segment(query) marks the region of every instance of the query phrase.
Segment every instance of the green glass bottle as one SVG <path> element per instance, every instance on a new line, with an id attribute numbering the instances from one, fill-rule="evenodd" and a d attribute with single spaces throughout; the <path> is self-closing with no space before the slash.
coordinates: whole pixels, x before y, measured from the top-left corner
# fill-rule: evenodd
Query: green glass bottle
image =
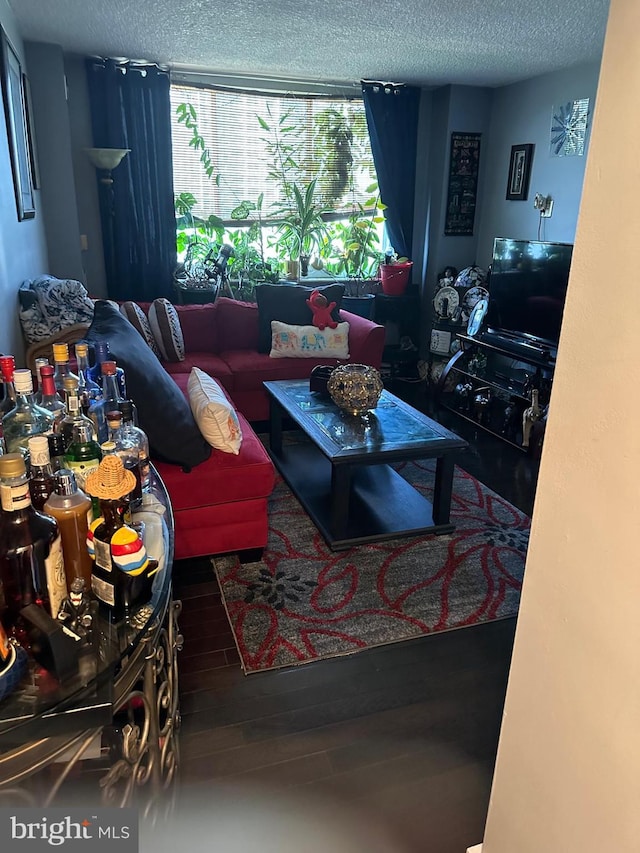
<path id="1" fill-rule="evenodd" d="M 102 454 L 99 444 L 94 440 L 93 424 L 81 421 L 74 424 L 71 443 L 65 451 L 65 464 L 74 474 L 79 487 L 84 490 L 87 476 L 99 466 Z"/>

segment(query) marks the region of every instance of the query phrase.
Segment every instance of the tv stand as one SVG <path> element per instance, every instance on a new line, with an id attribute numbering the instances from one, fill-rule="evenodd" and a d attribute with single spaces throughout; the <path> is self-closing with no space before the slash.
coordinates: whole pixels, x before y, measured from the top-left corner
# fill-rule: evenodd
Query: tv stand
<path id="1" fill-rule="evenodd" d="M 459 332 L 456 336 L 462 347 L 447 363 L 439 379 L 436 389 L 436 400 L 438 404 L 523 451 L 534 453 L 539 449 L 537 440 L 523 448 L 523 414 L 531 405 L 531 391 L 537 388 L 541 415 L 548 403 L 555 365 L 555 350 L 522 337 L 494 332 L 486 332 L 476 338 Z"/>

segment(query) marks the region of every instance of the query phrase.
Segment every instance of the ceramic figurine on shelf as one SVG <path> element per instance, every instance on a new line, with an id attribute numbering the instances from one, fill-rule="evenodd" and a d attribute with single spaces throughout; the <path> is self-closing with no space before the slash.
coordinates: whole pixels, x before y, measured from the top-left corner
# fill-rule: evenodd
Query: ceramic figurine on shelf
<path id="1" fill-rule="evenodd" d="M 447 266 L 438 276 L 438 287 L 453 286 L 459 271 L 454 266 Z"/>
<path id="2" fill-rule="evenodd" d="M 521 424 L 521 416 L 519 408 L 516 401 L 512 398 L 506 406 L 504 410 L 503 422 L 501 429 L 501 435 L 511 441 L 515 441 L 517 433 Z"/>
<path id="3" fill-rule="evenodd" d="M 86 589 L 85 579 L 76 576 L 71 584 L 69 595 L 63 602 L 57 616 L 57 620 L 87 642 L 91 642 L 93 625 L 97 609 L 97 602 Z"/>
<path id="4" fill-rule="evenodd" d="M 488 420 L 488 412 L 491 401 L 491 392 L 489 387 L 483 387 L 481 388 L 477 388 L 473 401 L 473 408 L 475 417 L 479 424 L 483 424 Z"/>
<path id="5" fill-rule="evenodd" d="M 540 419 L 542 413 L 539 404 L 538 397 L 539 393 L 537 388 L 533 388 L 531 392 L 531 406 L 526 409 L 523 414 L 523 435 L 522 446 L 528 449 L 532 427 L 534 423 Z"/>

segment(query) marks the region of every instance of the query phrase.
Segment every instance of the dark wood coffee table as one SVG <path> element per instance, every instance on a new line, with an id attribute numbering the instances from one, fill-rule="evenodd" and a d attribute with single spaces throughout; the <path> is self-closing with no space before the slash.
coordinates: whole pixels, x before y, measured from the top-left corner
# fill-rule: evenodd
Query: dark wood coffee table
<path id="1" fill-rule="evenodd" d="M 270 398 L 270 451 L 273 461 L 332 549 L 338 550 L 359 544 L 428 533 L 443 534 L 453 532 L 454 526 L 449 519 L 455 454 L 467 448 L 467 442 L 385 390 L 376 409 L 361 418 L 345 414 L 329 398 L 310 391 L 308 379 L 264 382 Z M 437 459 L 432 503 L 416 490 L 390 465 L 403 461 L 429 458 Z M 283 442 L 283 419 L 286 415 L 293 420 L 309 440 Z"/>

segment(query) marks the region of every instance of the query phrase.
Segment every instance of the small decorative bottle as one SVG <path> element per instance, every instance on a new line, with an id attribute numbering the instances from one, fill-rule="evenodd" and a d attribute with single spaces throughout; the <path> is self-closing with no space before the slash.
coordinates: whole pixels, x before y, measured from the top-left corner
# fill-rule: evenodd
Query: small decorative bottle
<path id="1" fill-rule="evenodd" d="M 531 406 L 526 409 L 523 414 L 523 435 L 522 446 L 526 448 L 529 447 L 530 436 L 533 424 L 540 419 L 542 413 L 539 404 L 539 390 L 534 387 L 531 391 Z"/>
<path id="2" fill-rule="evenodd" d="M 123 445 L 128 443 L 137 448 L 141 486 L 142 491 L 148 491 L 149 487 L 150 477 L 149 443 L 147 435 L 134 421 L 134 403 L 130 400 L 125 400 L 118 405 L 122 414 L 122 425 L 118 433 L 118 438 Z"/>
<path id="3" fill-rule="evenodd" d="M 86 542 L 88 527 L 88 514 L 91 508 L 91 499 L 77 487 L 75 476 L 70 469 L 61 469 L 56 476 L 55 489 L 44 505 L 44 512 L 56 519 L 60 530 L 66 575 L 69 588 L 76 577 L 84 578 L 87 590 L 91 585 L 92 561 L 87 551 Z"/>
<path id="4" fill-rule="evenodd" d="M 32 437 L 28 441 L 30 461 L 30 467 L 29 486 L 32 504 L 37 511 L 42 511 L 45 504 L 55 487 L 55 481 L 50 460 L 48 438 L 47 436 L 41 435 Z"/>
<path id="5" fill-rule="evenodd" d="M 158 563 L 148 558 L 144 544 L 136 531 L 124 522 L 128 496 L 135 486 L 135 476 L 125 469 L 119 457 L 110 455 L 103 460 L 98 468 L 87 479 L 87 489 L 90 495 L 100 500 L 101 516 L 92 523 L 88 531 L 87 542 L 88 551 L 94 560 L 92 579 L 92 590 L 101 603 L 108 607 L 114 620 L 129 619 L 135 610 L 147 602 L 151 596 L 152 576 Z"/>
<path id="6" fill-rule="evenodd" d="M 4 436 L 8 453 L 21 452 L 25 457 L 28 453 L 28 439 L 34 435 L 51 433 L 53 431 L 54 417 L 52 413 L 36 405 L 34 398 L 31 372 L 27 369 L 20 369 L 14 371 L 14 382 L 16 393 L 16 406 L 4 415 L 3 420 Z"/>
<path id="7" fill-rule="evenodd" d="M 64 401 L 64 379 L 68 377 L 78 381 L 78 376 L 71 371 L 69 364 L 69 347 L 67 343 L 57 343 L 53 344 L 54 376 L 55 387 L 60 399 Z"/>

